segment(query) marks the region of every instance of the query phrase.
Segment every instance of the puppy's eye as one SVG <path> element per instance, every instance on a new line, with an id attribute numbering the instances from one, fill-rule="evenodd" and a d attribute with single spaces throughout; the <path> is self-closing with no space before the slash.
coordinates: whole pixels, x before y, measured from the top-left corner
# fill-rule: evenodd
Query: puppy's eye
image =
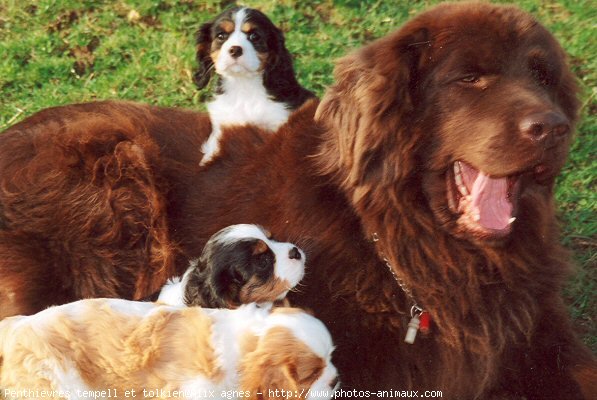
<path id="1" fill-rule="evenodd" d="M 265 252 L 254 256 L 254 264 L 258 271 L 269 271 L 275 263 L 275 256 L 270 252 Z"/>
<path id="2" fill-rule="evenodd" d="M 258 33 L 254 32 L 250 32 L 248 36 L 248 40 L 252 42 L 255 42 L 261 39 L 261 37 Z"/>
<path id="3" fill-rule="evenodd" d="M 216 35 L 217 40 L 223 41 L 227 39 L 228 38 L 228 34 L 223 32 L 221 32 Z"/>

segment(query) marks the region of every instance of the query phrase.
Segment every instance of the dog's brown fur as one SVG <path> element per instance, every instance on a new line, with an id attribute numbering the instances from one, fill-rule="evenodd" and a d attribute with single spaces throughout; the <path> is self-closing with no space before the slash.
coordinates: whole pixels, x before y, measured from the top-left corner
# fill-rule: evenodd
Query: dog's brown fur
<path id="1" fill-rule="evenodd" d="M 162 170 L 158 176 L 152 171 L 164 156 L 172 159 L 171 168 L 196 163 L 195 152 L 180 153 L 179 149 L 195 149 L 201 144 L 194 131 L 209 132 L 210 126 L 207 116 L 183 111 L 165 110 L 127 103 L 111 103 L 107 102 L 48 109 L 11 128 L 0 138 L 1 206 L 0 254 L 3 276 L 0 282 L 0 316 L 33 313 L 50 304 L 58 304 L 82 298 L 98 296 L 138 298 L 152 291 L 157 291 L 174 272 L 174 249 L 167 226 L 166 194 L 172 187 L 171 170 Z M 147 132 L 157 132 L 160 136 L 150 137 Z"/>
<path id="2" fill-rule="evenodd" d="M 560 294 L 569 266 L 567 256 L 559 243 L 553 203 L 553 183 L 567 153 L 569 134 L 546 146 L 523 137 L 518 124 L 524 113 L 549 110 L 563 115 L 572 128 L 578 112 L 575 84 L 560 46 L 542 26 L 515 8 L 478 4 L 442 5 L 406 24 L 403 28 L 339 61 L 336 71 L 336 84 L 327 92 L 312 122 L 317 104 L 312 101 L 296 112 L 277 134 L 269 137 L 251 126 L 224 130 L 220 159 L 200 171 L 197 151 L 210 130 L 204 117 L 179 111 L 110 103 L 47 110 L 10 129 L 0 139 L 0 200 L 3 226 L 0 236 L 0 301 L 2 315 L 34 311 L 48 304 L 87 295 L 132 297 L 148 294 L 174 272 L 182 273 L 185 259 L 197 257 L 211 233 L 234 223 L 256 223 L 268 227 L 275 237 L 294 242 L 307 251 L 308 269 L 304 287 L 290 298 L 293 303 L 311 308 L 329 326 L 337 346 L 335 364 L 339 367 L 344 388 L 442 390 L 445 398 L 505 398 L 552 399 L 593 397 L 597 372 L 591 353 L 574 337 Z M 521 175 L 516 222 L 508 236 L 492 241 L 463 230 L 446 204 L 446 178 L 454 161 L 463 158 L 494 176 Z M 431 333 L 406 346 L 403 341 L 411 304 L 380 258 L 382 252 L 434 321 Z M 107 200 L 119 188 L 127 193 L 114 204 L 138 204 L 133 209 L 109 208 L 111 225 L 99 224 L 106 209 L 90 207 L 89 199 Z M 472 68 L 483 76 L 480 85 L 463 88 L 462 74 Z M 106 114 L 109 122 L 94 123 L 97 114 Z M 120 163 L 118 148 L 130 149 Z M 84 284 L 103 280 L 100 270 L 111 279 L 95 285 Z M 372 233 L 379 234 L 379 243 L 371 243 Z M 126 166 L 114 173 L 110 165 Z"/>

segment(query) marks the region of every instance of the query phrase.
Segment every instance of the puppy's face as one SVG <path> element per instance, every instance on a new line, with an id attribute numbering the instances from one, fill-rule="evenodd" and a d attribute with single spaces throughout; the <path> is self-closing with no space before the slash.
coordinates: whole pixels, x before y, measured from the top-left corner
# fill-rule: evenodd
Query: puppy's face
<path id="1" fill-rule="evenodd" d="M 262 73 L 268 63 L 283 44 L 283 35 L 264 14 L 257 10 L 241 7 L 235 7 L 223 13 L 212 22 L 203 25 L 200 29 L 197 36 L 197 58 L 200 66 L 195 76 L 195 82 L 200 88 L 206 85 L 209 80 L 209 74 L 214 66 L 217 73 L 225 77 L 254 76 Z"/>
<path id="2" fill-rule="evenodd" d="M 285 308 L 276 308 L 265 323 L 265 332 L 259 336 L 255 350 L 247 354 L 241 362 L 241 388 L 252 393 L 272 393 L 268 390 L 281 390 L 293 392 L 295 397 L 303 399 L 332 398 L 339 385 L 337 370 L 330 360 L 334 349 L 330 334 L 321 321 L 297 309 Z"/>
<path id="3" fill-rule="evenodd" d="M 292 243 L 284 243 L 273 240 L 268 232 L 256 225 L 241 224 L 228 227 L 215 234 L 207 243 L 199 261 L 198 269 L 189 278 L 185 291 L 186 299 L 196 297 L 189 292 L 204 293 L 207 285 L 213 300 L 205 305 L 205 299 L 200 299 L 204 305 L 212 307 L 235 307 L 239 305 L 254 302 L 272 302 L 285 297 L 288 291 L 298 284 L 304 275 L 305 254 Z"/>

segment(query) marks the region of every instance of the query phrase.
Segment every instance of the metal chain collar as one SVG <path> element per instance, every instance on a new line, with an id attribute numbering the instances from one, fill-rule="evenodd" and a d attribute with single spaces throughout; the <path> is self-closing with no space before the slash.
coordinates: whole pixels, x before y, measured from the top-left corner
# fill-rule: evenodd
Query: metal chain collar
<path id="1" fill-rule="evenodd" d="M 412 305 L 410 310 L 411 318 L 407 326 L 404 342 L 408 344 L 414 344 L 418 332 L 420 331 L 427 335 L 430 330 L 430 314 L 421 307 L 418 304 L 412 292 L 403 280 L 399 277 L 387 258 L 382 251 L 378 248 L 379 255 L 382 259 L 394 278 L 399 287 L 405 294 L 410 301 Z M 372 240 L 375 244 L 379 241 L 379 237 L 377 233 L 372 233 Z"/>
<path id="2" fill-rule="evenodd" d="M 387 258 L 380 250 L 379 254 L 387 268 L 388 268 L 395 280 L 398 285 L 408 298 L 412 304 L 411 311 L 411 318 L 416 314 L 423 312 L 423 307 L 419 306 L 411 290 L 401 278 L 396 274 L 395 270 L 392 266 Z M 372 235 L 372 241 L 376 244 L 379 240 L 379 236 L 375 231 Z"/>

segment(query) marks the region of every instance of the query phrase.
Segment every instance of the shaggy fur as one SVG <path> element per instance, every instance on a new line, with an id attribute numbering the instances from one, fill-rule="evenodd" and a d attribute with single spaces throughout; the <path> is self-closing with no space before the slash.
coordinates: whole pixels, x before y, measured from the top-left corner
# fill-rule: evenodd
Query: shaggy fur
<path id="1" fill-rule="evenodd" d="M 141 298 L 160 289 L 168 278 L 179 272 L 174 269 L 176 250 L 167 226 L 166 193 L 177 189 L 175 177 L 183 176 L 190 165 L 198 165 L 196 150 L 202 141 L 195 132 L 210 132 L 209 118 L 205 115 L 183 111 L 159 109 L 128 103 L 111 103 L 107 102 L 46 109 L 0 135 L 0 202 L 2 211 L 0 237 L 1 274 L 0 285 L 0 318 L 10 315 L 34 313 L 52 304 L 59 304 L 86 297 L 106 297 Z M 158 175 L 152 170 L 163 157 L 172 160 Z M 147 132 L 156 132 L 163 136 L 150 137 Z M 176 199 L 169 205 L 176 208 Z"/>
<path id="2" fill-rule="evenodd" d="M 560 245 L 553 203 L 554 180 L 565 159 L 578 108 L 575 85 L 562 49 L 548 32 L 530 16 L 513 7 L 484 4 L 446 4 L 418 16 L 398 30 L 339 61 L 335 72 L 336 82 L 319 105 L 311 101 L 296 112 L 277 134 L 269 136 L 255 127 L 238 127 L 223 133 L 220 159 L 200 172 L 193 163 L 200 158 L 184 145 L 202 140 L 210 130 L 174 129 L 165 122 L 152 125 L 154 113 L 177 115 L 178 111 L 148 108 L 146 118 L 121 141 L 148 142 L 142 154 L 149 160 L 157 198 L 166 199 L 167 225 L 159 225 L 182 257 L 163 259 L 163 270 L 183 273 L 187 259 L 197 258 L 210 235 L 225 226 L 238 223 L 255 223 L 268 227 L 276 238 L 293 242 L 306 251 L 309 262 L 302 292 L 290 295 L 291 302 L 311 308 L 328 326 L 338 347 L 335 358 L 345 389 L 388 389 L 441 390 L 448 399 L 557 399 L 596 398 L 597 368 L 592 356 L 573 333 L 560 293 L 569 270 L 568 257 Z M 77 287 L 83 254 L 76 249 L 91 242 L 107 228 L 86 224 L 86 219 L 53 220 L 57 212 L 85 212 L 83 205 L 67 203 L 68 193 L 88 190 L 101 199 L 112 187 L 89 185 L 91 175 L 74 166 L 92 164 L 104 157 L 113 160 L 115 137 L 100 155 L 74 152 L 77 163 L 43 164 L 46 178 L 36 186 L 19 184 L 15 171 L 40 169 L 40 159 L 21 150 L 39 142 L 38 151 L 57 153 L 60 131 L 43 113 L 9 130 L 0 140 L 0 202 L 4 211 L 0 251 L 1 293 L 0 310 L 27 311 L 58 300 L 54 292 L 34 285 L 36 280 L 50 276 L 57 287 Z M 127 279 L 147 279 L 148 270 L 119 269 L 114 260 L 133 256 L 135 247 L 124 238 L 107 256 L 94 258 L 87 276 L 94 276 L 97 264 L 111 266 L 112 277 L 95 295 L 120 288 Z M 433 319 L 429 335 L 419 334 L 413 346 L 402 343 L 412 303 L 398 286 L 383 261 L 381 253 Z M 82 116 L 74 116 L 66 123 L 78 136 L 98 141 L 112 137 Z M 95 113 L 110 112 L 112 123 L 124 124 L 128 117 L 113 109 L 117 103 L 67 107 L 53 111 L 54 115 L 67 115 L 87 107 Z M 145 208 L 134 210 L 135 227 L 152 227 Z M 67 194 L 54 182 L 79 172 Z M 454 167 L 458 161 L 466 166 L 466 182 L 458 184 Z M 21 202 L 38 202 L 42 211 L 27 215 Z M 488 211 L 495 212 L 496 229 L 484 226 Z M 41 193 L 55 193 L 55 202 L 45 201 Z M 32 251 L 30 238 L 47 253 Z M 141 163 L 127 172 L 145 173 Z M 24 286 L 31 295 L 14 298 Z M 19 211 L 27 216 L 23 224 L 15 218 Z M 471 193 L 458 195 L 464 184 Z M 475 206 L 483 218 L 474 219 Z M 472 205 L 460 206 L 470 196 Z M 86 148 L 84 140 L 73 149 Z M 151 156 L 157 145 L 159 157 Z M 371 242 L 375 232 L 380 240 Z"/>

